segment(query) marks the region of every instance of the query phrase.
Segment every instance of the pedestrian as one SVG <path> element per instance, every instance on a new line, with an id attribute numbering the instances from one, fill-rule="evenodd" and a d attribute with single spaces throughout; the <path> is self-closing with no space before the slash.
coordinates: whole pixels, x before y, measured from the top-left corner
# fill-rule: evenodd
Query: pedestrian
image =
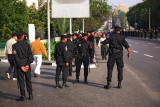
<path id="1" fill-rule="evenodd" d="M 13 50 L 12 52 L 14 55 L 15 60 L 17 64 L 17 68 L 18 82 L 20 90 L 20 92 L 21 96 L 17 99 L 15 100 L 18 101 L 24 101 L 26 99 L 25 92 L 25 86 L 24 82 L 26 83 L 26 87 L 29 95 L 29 100 L 32 100 L 33 98 L 32 91 L 31 74 L 31 67 L 30 65 L 33 61 L 33 56 L 31 50 L 30 45 L 24 41 L 24 39 L 25 33 L 21 31 L 17 36 L 18 40 L 18 42 L 17 43 L 13 45 Z"/>
<path id="2" fill-rule="evenodd" d="M 14 45 L 17 41 L 16 42 L 17 38 L 17 34 L 15 33 L 13 33 L 12 36 L 13 37 L 6 42 L 5 50 L 6 56 L 8 59 L 10 65 L 7 71 L 6 72 L 6 78 L 9 79 L 10 79 L 10 75 L 13 68 L 14 69 L 13 76 L 13 80 L 17 80 L 17 74 L 16 63 L 14 59 L 14 57 L 12 53 L 12 49 L 13 43 Z"/>
<path id="3" fill-rule="evenodd" d="M 68 50 L 69 66 L 68 69 L 68 76 L 72 76 L 72 63 L 74 55 L 74 45 L 72 41 L 71 40 L 71 34 L 68 34 L 67 37 L 67 42 L 66 42 Z"/>
<path id="4" fill-rule="evenodd" d="M 131 54 L 129 46 L 126 40 L 125 41 L 125 36 L 124 36 L 120 34 L 121 30 L 121 28 L 119 27 L 115 27 L 115 33 L 111 35 L 110 36 L 109 38 L 102 42 L 103 45 L 108 44 L 109 44 L 109 58 L 107 63 L 108 73 L 107 81 L 107 85 L 104 86 L 104 88 L 108 89 L 110 88 L 110 84 L 112 76 L 113 69 L 114 67 L 114 63 L 116 62 L 118 73 L 118 88 L 122 88 L 121 83 L 121 82 L 123 79 L 123 69 L 124 65 L 123 60 L 123 45 L 128 51 L 128 58 L 129 58 Z"/>
<path id="5" fill-rule="evenodd" d="M 102 42 L 106 39 L 106 35 L 104 33 L 100 39 L 99 44 L 98 42 L 98 47 L 101 48 L 101 52 L 102 60 L 107 59 L 108 49 L 109 45 L 108 44 L 104 45 L 100 43 Z M 107 35 L 107 37 L 108 37 L 108 36 Z"/>
<path id="6" fill-rule="evenodd" d="M 70 87 L 66 84 L 68 72 L 67 71 L 69 65 L 68 52 L 67 43 L 66 45 L 67 40 L 67 36 L 63 35 L 61 37 L 61 42 L 57 43 L 55 46 L 54 57 L 56 61 L 57 66 L 56 71 L 56 76 L 55 81 L 56 79 L 56 88 L 59 88 Z M 62 81 L 63 79 L 62 87 L 59 83 L 59 78 L 62 71 Z"/>
<path id="7" fill-rule="evenodd" d="M 93 48 L 89 41 L 87 41 L 88 37 L 87 34 L 82 34 L 83 38 L 82 36 L 82 41 L 80 41 L 77 45 L 77 49 L 78 53 L 77 57 L 76 72 L 76 79 L 75 83 L 79 83 L 80 70 L 81 68 L 82 62 L 84 66 L 84 83 L 88 83 L 87 79 L 88 75 L 89 58 L 89 56 L 92 60 L 93 62 L 94 60 L 94 55 L 92 49 Z"/>
<path id="8" fill-rule="evenodd" d="M 34 60 L 36 65 L 36 67 L 34 71 L 34 76 L 37 77 L 39 76 L 41 72 L 40 69 L 42 62 L 42 54 L 44 54 L 47 59 L 47 53 L 44 45 L 41 41 L 40 43 L 40 36 L 36 36 L 36 40 L 30 44 L 33 56 L 34 56 Z"/>

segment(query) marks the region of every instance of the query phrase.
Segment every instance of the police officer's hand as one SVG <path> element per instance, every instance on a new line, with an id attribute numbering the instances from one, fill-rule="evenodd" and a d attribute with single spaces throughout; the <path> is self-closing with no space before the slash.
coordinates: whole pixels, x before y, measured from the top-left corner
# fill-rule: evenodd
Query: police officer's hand
<path id="1" fill-rule="evenodd" d="M 27 65 L 25 66 L 23 66 L 21 67 L 22 71 L 27 72 L 29 70 L 29 66 Z"/>
<path id="2" fill-rule="evenodd" d="M 66 67 L 70 66 L 69 65 L 69 63 L 66 63 Z"/>
<path id="3" fill-rule="evenodd" d="M 94 62 L 94 58 L 92 58 L 92 62 Z"/>
<path id="4" fill-rule="evenodd" d="M 128 60 L 130 58 L 131 54 L 132 53 L 128 53 L 127 56 Z"/>
<path id="5" fill-rule="evenodd" d="M 73 58 L 73 61 L 75 61 L 75 58 Z"/>

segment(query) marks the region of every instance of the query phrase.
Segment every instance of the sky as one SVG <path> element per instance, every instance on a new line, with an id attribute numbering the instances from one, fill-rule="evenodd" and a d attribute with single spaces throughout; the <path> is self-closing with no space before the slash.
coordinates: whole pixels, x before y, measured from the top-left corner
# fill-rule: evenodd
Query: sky
<path id="1" fill-rule="evenodd" d="M 128 8 L 138 3 L 142 2 L 142 0 L 108 0 L 107 3 L 108 1 L 109 5 L 113 6 L 117 6 L 121 3 L 122 3 Z"/>

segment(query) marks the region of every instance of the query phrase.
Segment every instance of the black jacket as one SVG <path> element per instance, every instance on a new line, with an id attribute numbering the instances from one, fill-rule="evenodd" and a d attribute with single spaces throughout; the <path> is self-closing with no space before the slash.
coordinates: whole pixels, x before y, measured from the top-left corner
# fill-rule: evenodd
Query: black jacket
<path id="1" fill-rule="evenodd" d="M 69 59 L 68 58 L 68 51 L 67 44 L 62 42 L 60 42 L 55 45 L 54 57 L 56 61 L 57 66 L 65 66 L 65 63 L 67 63 Z"/>
<path id="2" fill-rule="evenodd" d="M 109 53 L 113 53 L 122 52 L 123 50 L 123 45 L 127 50 L 129 47 L 129 46 L 126 40 L 125 41 L 125 36 L 122 35 L 117 33 L 113 33 L 115 34 L 110 35 L 106 40 L 101 43 L 104 45 L 109 44 Z"/>
<path id="3" fill-rule="evenodd" d="M 23 66 L 30 65 L 33 61 L 33 56 L 31 50 L 30 45 L 24 41 L 18 41 L 17 43 L 12 46 L 12 50 L 13 48 L 12 52 L 14 55 L 15 60 L 18 65 L 18 66 L 22 67 Z"/>
<path id="4" fill-rule="evenodd" d="M 77 51 L 78 55 L 77 56 L 78 58 L 82 58 L 84 56 L 89 56 L 87 57 L 91 56 L 89 57 L 94 58 L 94 55 L 92 49 L 93 51 L 93 48 L 90 42 L 88 41 L 80 41 L 77 45 Z"/>
<path id="5" fill-rule="evenodd" d="M 70 60 L 72 60 L 74 56 L 74 46 L 73 42 L 69 39 L 68 38 L 66 45 L 67 43 L 68 52 L 68 56 Z"/>

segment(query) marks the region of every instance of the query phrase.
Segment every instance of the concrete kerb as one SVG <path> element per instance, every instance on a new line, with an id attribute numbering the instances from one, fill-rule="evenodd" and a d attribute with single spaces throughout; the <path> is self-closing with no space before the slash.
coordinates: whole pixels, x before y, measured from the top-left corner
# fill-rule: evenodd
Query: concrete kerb
<path id="1" fill-rule="evenodd" d="M 43 65 L 53 66 L 56 67 L 56 65 L 57 67 L 56 62 L 48 61 L 43 61 L 42 64 Z M 3 57 L 0 57 L 0 62 L 8 63 L 8 60 Z M 97 68 L 96 64 L 90 64 L 89 67 L 92 68 Z M 82 68 L 84 68 L 83 63 L 81 67 Z M 35 65 L 35 62 L 31 63 L 34 65 Z"/>

